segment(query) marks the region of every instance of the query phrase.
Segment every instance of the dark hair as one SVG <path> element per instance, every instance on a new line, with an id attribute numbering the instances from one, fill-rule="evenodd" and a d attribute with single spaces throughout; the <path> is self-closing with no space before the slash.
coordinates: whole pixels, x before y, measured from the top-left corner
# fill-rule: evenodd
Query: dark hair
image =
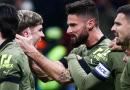
<path id="1" fill-rule="evenodd" d="M 82 1 L 77 1 L 73 3 L 72 3 L 66 5 L 66 10 L 67 14 L 73 14 L 81 16 L 84 16 L 85 18 L 90 17 L 95 19 L 95 23 L 97 23 L 94 25 L 98 26 L 99 24 L 99 20 L 98 11 L 95 4 L 92 0 L 80 0 Z"/>
<path id="2" fill-rule="evenodd" d="M 8 39 L 14 39 L 16 34 L 16 32 L 18 25 L 18 17 L 16 9 L 12 6 L 10 5 L 1 3 L 0 6 L 0 31 L 2 35 L 3 38 Z"/>
<path id="3" fill-rule="evenodd" d="M 120 13 L 126 14 L 125 15 L 129 20 L 130 18 L 130 5 L 125 5 L 120 7 L 119 7 L 117 11 L 117 14 Z"/>
<path id="4" fill-rule="evenodd" d="M 0 4 L 1 3 L 9 4 L 14 6 L 15 4 L 15 0 L 0 0 Z"/>

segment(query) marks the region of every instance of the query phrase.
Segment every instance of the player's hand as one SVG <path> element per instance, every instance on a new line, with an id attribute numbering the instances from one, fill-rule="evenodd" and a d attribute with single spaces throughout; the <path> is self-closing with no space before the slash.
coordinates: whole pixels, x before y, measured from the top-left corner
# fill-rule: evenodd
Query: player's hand
<path id="1" fill-rule="evenodd" d="M 112 41 L 109 46 L 110 50 L 113 51 L 123 51 L 122 47 L 117 45 L 116 42 L 116 38 L 113 40 Z"/>
<path id="2" fill-rule="evenodd" d="M 82 56 L 76 55 L 78 60 L 81 60 L 83 58 L 81 57 Z"/>
<path id="3" fill-rule="evenodd" d="M 16 40 L 15 38 L 16 41 L 20 46 L 25 53 L 31 52 L 31 48 L 32 50 L 34 46 L 33 43 L 32 36 L 30 34 L 28 37 L 24 37 L 20 35 L 16 34 Z"/>
<path id="4" fill-rule="evenodd" d="M 129 57 L 130 56 L 125 55 L 123 59 L 124 62 L 127 62 Z"/>
<path id="5" fill-rule="evenodd" d="M 77 60 L 81 60 L 83 58 L 78 55 L 74 54 L 69 54 L 67 58 L 68 58 L 67 61 L 72 60 L 70 59 Z"/>
<path id="6" fill-rule="evenodd" d="M 33 38 L 31 34 L 31 32 L 30 28 L 27 28 L 26 30 L 26 34 L 21 35 L 23 36 L 16 34 L 16 42 L 17 40 L 19 44 L 19 41 L 21 45 L 21 42 L 26 41 L 26 43 L 27 43 L 31 45 L 33 44 L 33 39 L 32 41 Z"/>

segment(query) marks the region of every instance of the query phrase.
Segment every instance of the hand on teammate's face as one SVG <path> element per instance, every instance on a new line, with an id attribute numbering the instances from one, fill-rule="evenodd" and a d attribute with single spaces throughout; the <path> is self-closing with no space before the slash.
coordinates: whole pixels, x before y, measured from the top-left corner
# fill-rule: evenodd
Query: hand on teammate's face
<path id="1" fill-rule="evenodd" d="M 130 56 L 125 55 L 123 59 L 124 62 L 127 62 L 129 57 Z"/>
<path id="2" fill-rule="evenodd" d="M 31 48 L 34 47 L 32 37 L 30 34 L 28 37 L 24 37 L 20 35 L 16 34 L 16 40 L 15 38 L 16 41 L 20 46 L 25 53 L 30 52 Z"/>

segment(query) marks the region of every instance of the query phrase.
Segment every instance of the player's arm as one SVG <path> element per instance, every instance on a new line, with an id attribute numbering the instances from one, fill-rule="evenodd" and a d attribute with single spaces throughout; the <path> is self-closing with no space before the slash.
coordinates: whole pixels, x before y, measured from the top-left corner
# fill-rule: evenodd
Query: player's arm
<path id="1" fill-rule="evenodd" d="M 32 58 L 39 67 L 51 77 L 55 80 L 62 84 L 67 83 L 65 82 L 70 82 L 72 79 L 68 70 L 64 67 L 62 63 L 58 62 L 55 62 L 50 60 L 36 50 L 35 47 L 32 46 L 31 51 L 30 53 L 30 49 L 28 53 L 26 53 L 28 56 Z"/>
<path id="2" fill-rule="evenodd" d="M 41 80 L 41 81 L 46 82 L 54 80 L 55 79 L 53 79 L 49 76 L 41 69 L 39 69 L 41 68 L 37 66 L 34 61 L 30 60 L 29 63 L 31 70 L 32 71 L 34 75 L 37 75 L 35 76 Z"/>
<path id="3" fill-rule="evenodd" d="M 11 82 L 10 82 L 5 81 L 1 83 L 0 86 L 0 90 L 19 90 L 19 84 Z"/>
<path id="4" fill-rule="evenodd" d="M 36 50 L 36 49 L 31 43 L 31 42 L 28 43 L 28 41 L 32 41 L 30 38 L 26 38 L 18 35 L 16 35 L 17 39 L 17 41 L 23 50 L 28 56 L 32 58 L 37 65 L 52 78 L 62 84 L 69 82 L 73 81 L 72 80 L 72 76 L 71 78 L 70 73 L 65 67 L 62 63 L 58 61 L 56 62 L 50 60 Z"/>
<path id="5" fill-rule="evenodd" d="M 116 44 L 116 37 L 115 39 L 111 41 L 109 47 L 111 51 L 123 51 L 122 47 Z"/>
<path id="6" fill-rule="evenodd" d="M 106 79 L 107 79 L 110 73 L 110 71 L 103 65 L 101 63 L 96 67 L 95 68 L 91 73 L 87 74 L 79 64 L 77 60 L 77 56 L 74 54 L 70 54 L 68 57 L 68 66 L 71 73 L 71 75 L 75 83 L 80 90 L 86 90 L 90 89 L 94 86 Z"/>
<path id="7" fill-rule="evenodd" d="M 42 69 L 40 69 L 40 67 L 35 64 L 35 62 L 31 60 L 29 61 L 30 62 L 30 67 L 32 72 L 37 76 L 37 77 L 44 82 L 48 82 L 48 81 L 51 81 L 54 80 L 53 78 L 49 77 Z M 86 73 L 90 73 L 91 71 L 90 67 L 85 67 L 88 66 L 87 63 L 85 62 L 86 61 L 81 59 L 81 60 L 78 60 L 79 63 L 85 71 Z M 60 64 L 62 65 L 63 64 L 65 68 L 68 68 L 68 64 L 67 64 L 67 61 L 66 58 L 62 58 L 62 59 L 56 62 L 58 64 L 59 63 L 59 66 Z M 68 81 L 63 83 L 68 83 Z M 71 82 L 70 80 L 69 82 Z M 61 64 L 61 63 L 63 63 Z M 69 72 L 70 73 L 70 72 Z"/>
<path id="8" fill-rule="evenodd" d="M 36 49 L 32 44 L 33 42 L 31 41 L 34 41 L 30 39 L 32 39 L 31 36 L 27 38 L 25 37 L 19 36 L 21 35 L 16 35 L 17 40 L 16 38 L 16 40 L 19 44 L 25 53 L 34 60 L 35 63 L 45 72 L 51 77 L 55 80 L 62 84 L 65 84 L 63 83 L 68 82 L 72 80 L 72 79 L 69 72 L 62 64 L 58 62 L 59 63 L 50 60 L 40 53 Z"/>

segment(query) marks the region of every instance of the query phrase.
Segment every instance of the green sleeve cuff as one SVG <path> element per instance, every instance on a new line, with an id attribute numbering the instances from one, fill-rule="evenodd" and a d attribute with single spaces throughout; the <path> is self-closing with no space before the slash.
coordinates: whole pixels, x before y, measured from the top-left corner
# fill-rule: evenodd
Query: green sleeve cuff
<path id="1" fill-rule="evenodd" d="M 77 61 L 77 57 L 76 54 L 69 54 L 67 58 L 68 63 L 70 60 L 75 60 L 76 59 Z"/>

